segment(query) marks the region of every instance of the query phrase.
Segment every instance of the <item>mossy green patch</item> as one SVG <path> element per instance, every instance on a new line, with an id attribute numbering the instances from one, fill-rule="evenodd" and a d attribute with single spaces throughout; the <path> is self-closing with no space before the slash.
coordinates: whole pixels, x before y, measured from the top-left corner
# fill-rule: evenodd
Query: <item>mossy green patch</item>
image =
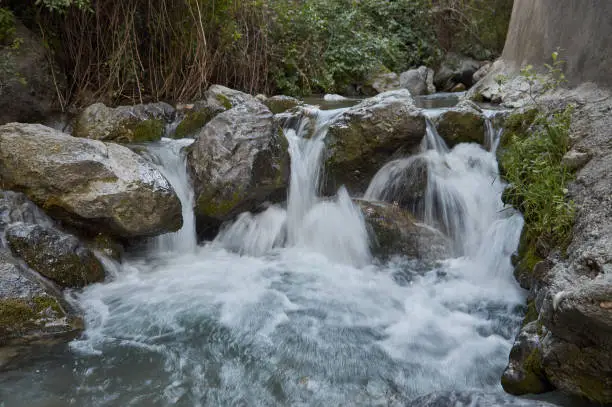
<path id="1" fill-rule="evenodd" d="M 164 133 L 164 124 L 162 120 L 158 119 L 149 119 L 137 123 L 131 127 L 132 136 L 131 138 L 131 142 L 146 142 L 157 141 L 161 139 Z"/>
<path id="2" fill-rule="evenodd" d="M 197 200 L 196 209 L 199 215 L 205 216 L 213 218 L 221 219 L 229 215 L 232 211 L 244 198 L 242 191 L 235 191 L 227 198 L 219 194 L 211 195 L 200 195 Z"/>
<path id="3" fill-rule="evenodd" d="M 16 331 L 23 329 L 33 328 L 41 324 L 40 320 L 45 317 L 44 312 L 49 309 L 55 313 L 58 318 L 65 315 L 62 309 L 55 298 L 45 295 L 41 295 L 30 299 L 12 298 L 0 300 L 0 326 L 3 330 Z"/>
<path id="4" fill-rule="evenodd" d="M 230 110 L 232 107 L 232 103 L 230 99 L 226 96 L 222 94 L 218 94 L 217 93 L 216 98 L 226 110 Z"/>
<path id="5" fill-rule="evenodd" d="M 539 115 L 539 109 L 532 107 L 521 111 L 513 113 L 506 118 L 503 125 L 504 129 L 500 143 L 500 149 L 502 150 L 508 147 L 512 140 L 516 137 L 523 140 L 528 135 L 528 131 L 535 123 Z"/>
<path id="6" fill-rule="evenodd" d="M 192 136 L 196 133 L 208 123 L 216 114 L 209 109 L 202 109 L 204 110 L 192 111 L 188 112 L 185 117 L 176 128 L 173 138 L 178 139 L 187 137 Z"/>
<path id="7" fill-rule="evenodd" d="M 460 143 L 475 143 L 484 144 L 484 130 L 485 122 L 483 116 L 475 112 L 449 111 L 441 115 L 440 121 L 437 126 L 437 130 L 441 136 L 447 143 L 451 147 Z"/>

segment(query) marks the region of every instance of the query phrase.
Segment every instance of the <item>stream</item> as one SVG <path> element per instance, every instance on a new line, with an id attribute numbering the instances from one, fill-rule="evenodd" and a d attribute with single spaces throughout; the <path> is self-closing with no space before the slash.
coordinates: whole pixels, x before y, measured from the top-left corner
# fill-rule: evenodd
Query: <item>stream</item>
<path id="1" fill-rule="evenodd" d="M 524 311 L 525 294 L 514 280 L 510 258 L 516 248 L 523 223 L 521 215 L 505 207 L 500 199 L 504 186 L 499 177 L 495 156 L 496 132 L 489 126 L 489 149 L 466 143 L 449 150 L 430 124 L 419 155 L 429 164 L 428 189 L 422 214 L 422 221 L 446 231 L 453 241 L 454 257 L 431 264 L 398 257 L 384 264 L 373 259 L 364 217 L 343 188 L 332 199 L 318 196 L 327 123 L 342 109 L 317 112 L 315 136 L 303 139 L 300 128 L 285 129 L 292 159 L 290 191 L 286 205 L 273 205 L 260 214 L 242 214 L 233 224 L 225 226 L 214 241 L 197 244 L 192 193 L 182 151 L 192 140 L 164 140 L 149 146 L 147 154 L 173 185 L 183 204 L 184 229 L 153 240 L 142 253 L 134 253 L 121 265 L 108 263 L 108 281 L 70 294 L 70 300 L 85 310 L 86 328 L 84 335 L 68 344 L 43 349 L 0 375 L 0 407 L 319 406 L 536 406 L 548 404 L 504 395 L 499 382 Z M 394 201 L 411 173 L 411 157 L 386 164 L 373 179 L 365 199 Z"/>

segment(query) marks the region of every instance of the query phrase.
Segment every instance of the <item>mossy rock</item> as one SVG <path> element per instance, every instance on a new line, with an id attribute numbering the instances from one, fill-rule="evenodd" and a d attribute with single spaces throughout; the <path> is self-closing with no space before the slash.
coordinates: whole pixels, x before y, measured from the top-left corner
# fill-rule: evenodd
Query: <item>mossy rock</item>
<path id="1" fill-rule="evenodd" d="M 445 141 L 450 148 L 461 143 L 477 143 L 481 145 L 485 145 L 485 118 L 481 113 L 470 109 L 459 109 L 457 110 L 450 110 L 441 114 L 437 120 L 437 130 L 440 135 Z"/>
<path id="2" fill-rule="evenodd" d="M 530 108 L 515 112 L 514 112 L 505 118 L 503 125 L 504 131 L 501 138 L 499 147 L 501 151 L 508 146 L 513 138 L 514 137 L 518 137 L 519 139 L 523 139 L 528 136 L 528 130 L 534 123 L 539 114 L 539 110 L 536 108 Z"/>
<path id="3" fill-rule="evenodd" d="M 183 118 L 178 125 L 172 137 L 177 139 L 195 136 L 200 130 L 218 114 L 223 110 L 208 105 L 200 106 L 197 104 L 190 110 L 186 111 Z"/>
<path id="4" fill-rule="evenodd" d="M 289 96 L 277 95 L 278 96 L 273 96 L 264 100 L 263 103 L 270 109 L 273 114 L 277 114 L 282 113 L 294 108 L 303 104 L 300 100 Z"/>
<path id="5" fill-rule="evenodd" d="M 163 137 L 165 130 L 165 125 L 163 121 L 159 119 L 149 119 L 149 120 L 129 122 L 120 127 L 112 137 L 113 140 L 123 143 L 138 143 L 158 141 Z"/>

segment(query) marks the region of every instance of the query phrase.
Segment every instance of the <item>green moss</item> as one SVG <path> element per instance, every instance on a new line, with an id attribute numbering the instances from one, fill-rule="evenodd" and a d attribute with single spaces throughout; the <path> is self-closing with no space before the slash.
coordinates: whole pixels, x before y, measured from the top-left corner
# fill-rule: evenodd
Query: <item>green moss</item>
<path id="1" fill-rule="evenodd" d="M 504 120 L 504 131 L 500 143 L 500 149 L 507 148 L 513 138 L 523 139 L 527 137 L 529 128 L 534 125 L 539 114 L 539 110 L 536 108 L 530 108 L 522 111 L 513 113 Z"/>
<path id="2" fill-rule="evenodd" d="M 159 119 L 150 119 L 148 120 L 140 121 L 131 127 L 131 142 L 147 142 L 156 141 L 161 139 L 163 135 L 165 130 L 163 121 Z"/>
<path id="3" fill-rule="evenodd" d="M 437 127 L 438 132 L 450 147 L 460 143 L 468 143 L 472 142 L 482 144 L 484 144 L 484 118 L 478 114 L 474 113 L 457 111 L 448 111 L 441 116 L 440 121 Z"/>
<path id="4" fill-rule="evenodd" d="M 232 104 L 230 99 L 226 96 L 222 94 L 218 94 L 217 93 L 216 98 L 226 110 L 230 110 L 232 108 Z"/>
<path id="5" fill-rule="evenodd" d="M 538 312 L 536 308 L 535 301 L 534 302 L 533 300 L 528 302 L 527 306 L 527 310 L 525 316 L 523 320 L 523 326 L 538 319 Z"/>
<path id="6" fill-rule="evenodd" d="M 197 200 L 196 209 L 199 215 L 215 218 L 225 218 L 244 198 L 242 191 L 234 191 L 229 198 L 225 199 L 218 195 L 200 195 Z"/>
<path id="7" fill-rule="evenodd" d="M 177 127 L 173 137 L 177 139 L 182 138 L 188 137 L 193 135 L 207 124 L 215 115 L 213 112 L 207 109 L 196 111 L 188 112 L 185 117 L 180 123 Z"/>
<path id="8" fill-rule="evenodd" d="M 34 309 L 37 314 L 42 312 L 50 308 L 54 312 L 60 315 L 64 313 L 56 299 L 50 296 L 39 296 L 33 298 Z"/>
<path id="9" fill-rule="evenodd" d="M 32 308 L 27 302 L 26 300 L 20 299 L 5 299 L 0 301 L 0 326 L 7 328 L 18 328 L 32 323 L 32 319 L 36 318 L 36 314 Z"/>

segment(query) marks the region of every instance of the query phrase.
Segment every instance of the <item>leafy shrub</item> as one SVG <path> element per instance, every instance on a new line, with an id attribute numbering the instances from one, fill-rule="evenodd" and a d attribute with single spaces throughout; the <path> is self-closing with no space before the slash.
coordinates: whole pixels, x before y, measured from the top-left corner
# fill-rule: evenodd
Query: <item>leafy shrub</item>
<path id="1" fill-rule="evenodd" d="M 0 8 L 0 46 L 7 45 L 13 37 L 15 33 L 15 23 L 13 13 L 9 10 L 5 8 Z"/>
<path id="2" fill-rule="evenodd" d="M 504 195 L 506 202 L 513 205 L 523 213 L 525 220 L 526 236 L 529 241 L 542 243 L 549 247 L 565 247 L 570 243 L 575 211 L 574 203 L 566 199 L 567 185 L 573 178 L 573 174 L 561 165 L 561 160 L 570 147 L 569 133 L 573 108 L 571 105 L 562 111 L 549 115 L 542 113 L 537 114 L 526 132 L 513 134 L 501 156 L 501 166 L 505 177 L 510 184 Z"/>

